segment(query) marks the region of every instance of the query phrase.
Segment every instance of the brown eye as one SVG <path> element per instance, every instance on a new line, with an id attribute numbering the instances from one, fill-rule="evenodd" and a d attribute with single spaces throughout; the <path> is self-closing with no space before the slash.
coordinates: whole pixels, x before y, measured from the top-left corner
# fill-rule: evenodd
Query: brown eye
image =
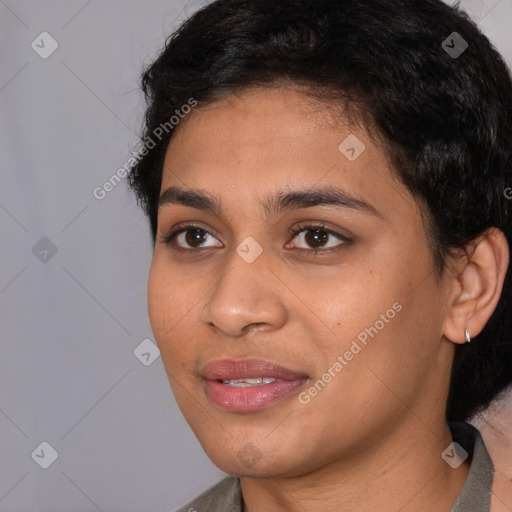
<path id="1" fill-rule="evenodd" d="M 172 246 L 178 250 L 189 250 L 213 247 L 223 247 L 220 242 L 208 245 L 202 245 L 209 241 L 209 239 L 216 240 L 214 236 L 210 232 L 203 228 L 192 225 L 186 225 L 177 228 L 168 235 L 162 238 L 162 243 Z"/>
<path id="2" fill-rule="evenodd" d="M 318 245 L 322 246 L 326 244 L 328 239 L 330 235 L 324 230 L 308 230 L 308 231 L 304 238 L 307 244 L 314 247 L 318 247 Z"/>
<path id="3" fill-rule="evenodd" d="M 300 250 L 308 250 L 312 252 L 329 252 L 347 244 L 349 245 L 353 242 L 349 238 L 340 233 L 320 225 L 305 225 L 291 231 L 295 234 L 294 239 L 299 239 L 299 244 L 303 244 L 303 246 L 297 248 Z"/>
<path id="4" fill-rule="evenodd" d="M 196 247 L 204 242 L 206 238 L 206 234 L 205 230 L 199 229 L 190 229 L 183 232 L 185 241 L 187 244 L 193 247 Z"/>

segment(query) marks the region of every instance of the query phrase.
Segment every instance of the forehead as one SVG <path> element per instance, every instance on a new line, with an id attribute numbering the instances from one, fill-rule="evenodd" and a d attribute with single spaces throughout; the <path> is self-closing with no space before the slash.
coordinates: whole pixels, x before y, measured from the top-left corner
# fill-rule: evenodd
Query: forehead
<path id="1" fill-rule="evenodd" d="M 370 201 L 400 209 L 401 205 L 412 207 L 410 195 L 391 170 L 386 155 L 363 127 L 356 128 L 341 112 L 339 105 L 335 106 L 324 101 L 317 101 L 292 88 L 275 88 L 271 89 L 249 89 L 229 96 L 204 107 L 194 109 L 179 125 L 168 147 L 163 172 L 162 191 L 172 186 L 207 190 L 224 202 L 235 202 L 238 206 L 267 197 L 270 193 L 299 187 L 336 186 L 356 197 L 365 197 Z"/>

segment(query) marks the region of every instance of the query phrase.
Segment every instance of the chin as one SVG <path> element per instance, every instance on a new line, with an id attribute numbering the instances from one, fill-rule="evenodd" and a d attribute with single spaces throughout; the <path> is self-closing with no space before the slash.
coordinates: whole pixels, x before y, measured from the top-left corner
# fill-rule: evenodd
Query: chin
<path id="1" fill-rule="evenodd" d="M 249 441 L 245 443 L 242 443 L 240 448 L 234 449 L 230 446 L 227 451 L 217 446 L 213 449 L 211 447 L 203 446 L 205 452 L 214 465 L 229 475 L 237 477 L 260 478 L 268 478 L 297 476 L 303 473 L 305 465 L 304 461 L 296 460 L 287 453 L 276 453 L 270 446 L 267 453 L 263 452 L 264 447 L 258 446 Z"/>
<path id="2" fill-rule="evenodd" d="M 274 478 L 286 475 L 276 467 L 268 464 L 256 464 L 252 467 L 248 467 L 245 463 L 240 462 L 239 460 L 229 459 L 218 460 L 210 457 L 210 460 L 222 471 L 232 476 L 240 478 Z"/>

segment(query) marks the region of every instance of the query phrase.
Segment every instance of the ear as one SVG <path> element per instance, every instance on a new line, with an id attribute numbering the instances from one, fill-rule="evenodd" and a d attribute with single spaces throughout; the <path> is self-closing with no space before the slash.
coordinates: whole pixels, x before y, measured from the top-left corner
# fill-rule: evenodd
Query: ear
<path id="1" fill-rule="evenodd" d="M 509 262 L 509 248 L 505 237 L 502 231 L 496 228 L 490 228 L 469 244 L 465 251 L 454 258 L 452 267 L 454 272 L 452 277 L 448 305 L 449 310 L 443 325 L 443 335 L 452 342 L 461 344 L 465 342 L 465 329 L 467 328 L 470 336 L 474 337 L 480 333 L 496 308 L 501 294 Z"/>

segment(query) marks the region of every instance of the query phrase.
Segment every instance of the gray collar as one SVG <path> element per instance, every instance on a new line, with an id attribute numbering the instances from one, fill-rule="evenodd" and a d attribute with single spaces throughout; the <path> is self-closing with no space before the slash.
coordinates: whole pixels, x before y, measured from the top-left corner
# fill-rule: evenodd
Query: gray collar
<path id="1" fill-rule="evenodd" d="M 461 445 L 468 453 L 471 463 L 470 472 L 463 488 L 450 512 L 489 512 L 490 508 L 490 500 L 494 469 L 492 462 L 489 456 L 480 433 L 473 425 L 463 422 L 448 422 L 449 426 L 451 430 L 454 441 Z"/>

